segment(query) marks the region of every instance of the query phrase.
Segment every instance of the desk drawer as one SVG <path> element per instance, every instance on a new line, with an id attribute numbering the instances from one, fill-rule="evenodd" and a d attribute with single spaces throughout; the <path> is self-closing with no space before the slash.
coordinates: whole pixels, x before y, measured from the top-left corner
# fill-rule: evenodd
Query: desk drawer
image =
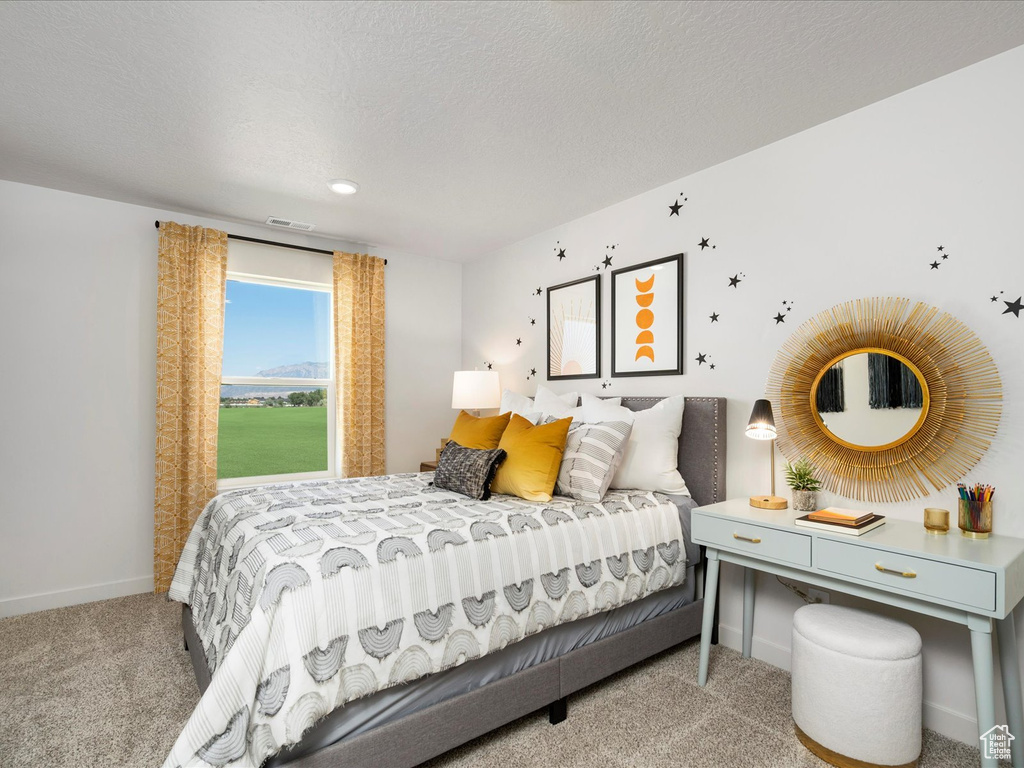
<path id="1" fill-rule="evenodd" d="M 801 566 L 809 566 L 811 559 L 811 536 L 732 520 L 720 517 L 695 513 L 692 522 L 694 540 L 712 547 L 749 554 L 758 557 Z"/>
<path id="2" fill-rule="evenodd" d="M 989 611 L 995 608 L 996 577 L 994 573 L 952 563 L 916 557 L 861 545 L 820 538 L 815 543 L 815 564 L 818 570 L 840 574 L 903 592 L 941 599 Z"/>

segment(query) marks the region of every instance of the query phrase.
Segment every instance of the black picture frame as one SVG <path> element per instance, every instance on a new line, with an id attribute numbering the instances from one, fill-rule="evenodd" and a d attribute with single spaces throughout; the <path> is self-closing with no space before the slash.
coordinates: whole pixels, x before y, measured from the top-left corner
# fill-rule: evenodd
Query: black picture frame
<path id="1" fill-rule="evenodd" d="M 563 380 L 601 378 L 601 327 L 602 323 L 601 308 L 601 276 L 599 273 L 591 276 L 553 286 L 547 288 L 547 380 Z M 594 371 L 587 369 L 575 374 L 561 374 L 553 369 L 552 330 L 553 320 L 552 316 L 553 300 L 559 302 L 558 292 L 571 290 L 576 294 L 586 283 L 592 283 L 594 315 L 593 364 Z M 558 350 L 563 349 L 564 337 L 555 340 L 559 342 Z M 589 340 L 584 339 L 586 346 L 590 347 Z M 559 308 L 557 302 L 555 308 Z"/>
<path id="2" fill-rule="evenodd" d="M 627 377 L 681 375 L 684 373 L 684 253 L 679 253 L 674 255 L 614 270 L 611 274 L 611 376 L 615 378 Z M 671 367 L 655 369 L 620 370 L 619 360 L 616 352 L 617 346 L 621 349 L 625 340 L 619 340 L 619 334 L 625 329 L 618 327 L 617 298 L 617 289 L 621 279 L 625 278 L 631 273 L 649 271 L 653 268 L 674 262 L 677 270 L 675 311 L 676 317 L 669 321 L 677 330 L 677 342 L 672 348 L 675 354 L 675 364 Z M 631 326 L 629 344 L 636 344 L 632 339 L 632 333 L 636 328 Z"/>

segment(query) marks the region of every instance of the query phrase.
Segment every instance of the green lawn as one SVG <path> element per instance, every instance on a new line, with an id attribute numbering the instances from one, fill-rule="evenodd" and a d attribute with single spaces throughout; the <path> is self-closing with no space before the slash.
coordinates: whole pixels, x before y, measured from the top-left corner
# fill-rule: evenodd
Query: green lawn
<path id="1" fill-rule="evenodd" d="M 328 458 L 327 447 L 327 407 L 300 407 L 284 408 L 253 407 L 249 408 L 221 408 L 219 412 L 218 445 L 218 478 L 245 477 L 326 470 Z"/>

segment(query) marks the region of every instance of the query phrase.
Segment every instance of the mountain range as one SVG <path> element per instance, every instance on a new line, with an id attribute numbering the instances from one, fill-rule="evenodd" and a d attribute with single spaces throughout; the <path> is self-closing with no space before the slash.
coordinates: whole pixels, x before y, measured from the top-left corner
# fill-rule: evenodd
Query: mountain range
<path id="1" fill-rule="evenodd" d="M 297 385 L 279 386 L 268 383 L 267 385 L 221 385 L 220 397 L 237 398 L 276 397 L 286 397 L 289 393 L 297 391 L 310 391 L 316 389 L 318 385 L 303 386 Z M 281 366 L 261 371 L 255 374 L 260 377 L 268 377 L 314 379 L 330 378 L 329 364 L 325 362 L 307 362 Z"/>
<path id="2" fill-rule="evenodd" d="M 260 371 L 256 375 L 262 377 L 307 378 L 318 379 L 330 378 L 329 364 L 325 362 L 314 362 L 305 362 L 282 366 Z"/>

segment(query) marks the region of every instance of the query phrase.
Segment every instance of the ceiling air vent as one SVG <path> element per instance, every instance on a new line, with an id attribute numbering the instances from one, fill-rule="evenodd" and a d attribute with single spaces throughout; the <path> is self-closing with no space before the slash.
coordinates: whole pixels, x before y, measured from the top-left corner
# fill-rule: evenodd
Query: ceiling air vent
<path id="1" fill-rule="evenodd" d="M 271 216 L 267 219 L 266 224 L 295 230 L 307 231 L 311 231 L 315 229 L 315 225 L 313 224 L 299 222 Z"/>

